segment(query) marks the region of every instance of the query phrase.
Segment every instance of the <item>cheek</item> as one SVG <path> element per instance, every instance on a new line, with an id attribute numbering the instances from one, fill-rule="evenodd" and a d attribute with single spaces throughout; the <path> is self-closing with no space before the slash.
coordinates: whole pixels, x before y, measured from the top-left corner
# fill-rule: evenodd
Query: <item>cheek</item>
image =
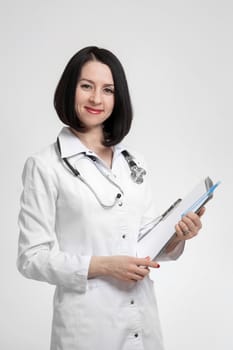
<path id="1" fill-rule="evenodd" d="M 77 106 L 80 98 L 79 99 L 79 94 L 77 90 L 76 91 L 75 95 L 75 99 L 74 103 L 75 101 L 75 106 Z"/>
<path id="2" fill-rule="evenodd" d="M 113 96 L 110 100 L 109 98 L 108 104 L 108 108 L 110 112 L 111 110 L 111 113 L 114 108 L 114 101 L 115 103 L 114 98 Z"/>
<path id="3" fill-rule="evenodd" d="M 77 108 L 82 104 L 84 99 L 84 95 L 78 90 L 77 89 L 75 96 L 75 108 Z"/>

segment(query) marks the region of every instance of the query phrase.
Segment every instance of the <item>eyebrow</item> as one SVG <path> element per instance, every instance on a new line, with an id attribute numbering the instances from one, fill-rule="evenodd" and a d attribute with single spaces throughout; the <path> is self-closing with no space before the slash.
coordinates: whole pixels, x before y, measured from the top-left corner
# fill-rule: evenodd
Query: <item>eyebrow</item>
<path id="1" fill-rule="evenodd" d="M 80 82 L 81 81 L 86 81 L 94 85 L 95 84 L 94 81 L 90 80 L 91 79 L 82 78 L 78 81 Z M 114 84 L 110 83 L 107 83 L 102 86 L 108 87 L 106 86 L 113 86 L 114 88 Z"/>

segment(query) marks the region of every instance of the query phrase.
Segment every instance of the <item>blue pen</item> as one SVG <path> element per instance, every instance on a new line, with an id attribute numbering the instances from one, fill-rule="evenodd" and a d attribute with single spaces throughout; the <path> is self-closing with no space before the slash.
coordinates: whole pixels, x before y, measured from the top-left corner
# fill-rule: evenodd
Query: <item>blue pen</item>
<path id="1" fill-rule="evenodd" d="M 213 193 L 216 188 L 221 182 L 219 180 L 217 183 L 210 187 L 208 191 L 205 193 L 195 202 L 189 208 L 183 212 L 181 216 L 185 216 L 188 212 L 193 211 L 199 210 L 201 206 L 203 206 L 206 202 L 206 201 L 212 197 Z"/>

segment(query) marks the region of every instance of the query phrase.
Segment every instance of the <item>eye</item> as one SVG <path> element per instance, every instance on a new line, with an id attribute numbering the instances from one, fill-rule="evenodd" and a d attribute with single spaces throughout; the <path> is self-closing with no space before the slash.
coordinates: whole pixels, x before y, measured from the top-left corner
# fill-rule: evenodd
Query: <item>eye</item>
<path id="1" fill-rule="evenodd" d="M 81 84 L 80 85 L 80 86 L 82 89 L 87 91 L 92 89 L 92 85 L 91 85 L 87 83 L 83 83 Z"/>
<path id="2" fill-rule="evenodd" d="M 114 94 L 114 89 L 109 87 L 105 87 L 107 88 L 104 88 L 104 93 L 108 95 L 110 95 Z"/>

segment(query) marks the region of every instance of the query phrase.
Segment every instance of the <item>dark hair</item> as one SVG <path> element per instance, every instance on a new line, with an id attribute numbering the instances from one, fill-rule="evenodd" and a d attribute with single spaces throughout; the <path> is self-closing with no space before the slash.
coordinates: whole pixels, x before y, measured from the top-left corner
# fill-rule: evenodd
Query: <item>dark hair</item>
<path id="1" fill-rule="evenodd" d="M 116 56 L 108 50 L 100 48 L 94 46 L 90 46 L 82 49 L 73 56 L 68 63 L 61 77 L 56 89 L 54 97 L 54 106 L 59 117 L 62 122 L 78 131 L 83 131 L 83 128 L 79 120 L 75 110 L 75 95 L 76 87 L 83 65 L 89 61 L 96 60 L 107 65 L 110 69 L 113 77 L 114 85 L 114 107 L 111 115 L 104 123 L 104 132 L 105 136 L 104 145 L 109 146 L 115 145 L 120 142 L 129 131 L 131 126 L 132 118 L 132 106 L 126 77 L 122 65 Z"/>

